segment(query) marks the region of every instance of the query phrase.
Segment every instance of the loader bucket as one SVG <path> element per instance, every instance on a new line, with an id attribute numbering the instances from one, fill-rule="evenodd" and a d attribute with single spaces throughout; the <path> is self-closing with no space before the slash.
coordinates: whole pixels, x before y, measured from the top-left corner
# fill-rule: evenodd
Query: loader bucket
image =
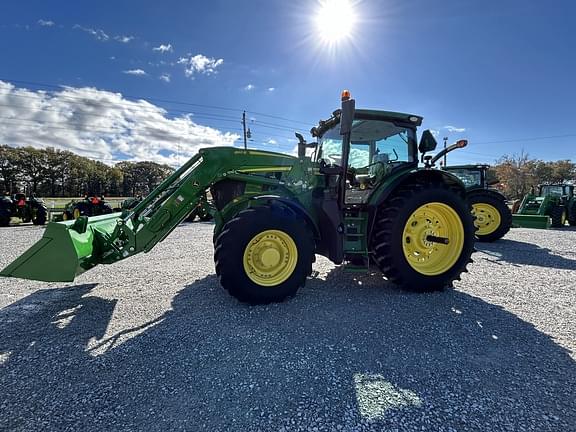
<path id="1" fill-rule="evenodd" d="M 78 275 L 100 263 L 101 254 L 103 247 L 99 239 L 113 232 L 121 212 L 93 217 L 81 217 L 75 221 L 53 222 L 48 224 L 42 238 L 13 262 L 0 272 L 0 276 L 13 277 L 50 282 L 71 282 Z"/>
<path id="2" fill-rule="evenodd" d="M 533 215 L 513 214 L 512 219 L 512 226 L 515 227 L 545 229 L 549 228 L 551 223 L 549 216 Z"/>

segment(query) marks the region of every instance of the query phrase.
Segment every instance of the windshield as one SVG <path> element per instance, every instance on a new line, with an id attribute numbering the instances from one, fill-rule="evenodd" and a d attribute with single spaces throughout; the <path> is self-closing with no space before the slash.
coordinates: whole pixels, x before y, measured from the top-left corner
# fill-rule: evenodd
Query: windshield
<path id="1" fill-rule="evenodd" d="M 386 163 L 397 162 L 416 162 L 415 145 L 416 141 L 414 129 L 397 125 L 390 121 L 357 119 L 353 121 L 352 129 L 349 166 L 353 168 L 362 168 L 378 162 Z M 342 165 L 342 137 L 339 133 L 339 124 L 325 133 L 319 140 L 318 160 L 322 159 L 329 164 Z"/>
<path id="2" fill-rule="evenodd" d="M 450 169 L 448 171 L 456 176 L 463 182 L 466 187 L 477 186 L 481 185 L 481 171 L 474 171 L 466 169 Z"/>
<path id="3" fill-rule="evenodd" d="M 563 187 L 561 186 L 556 186 L 549 185 L 545 186 L 542 186 L 540 196 L 551 195 L 555 195 L 562 196 L 563 194 Z"/>

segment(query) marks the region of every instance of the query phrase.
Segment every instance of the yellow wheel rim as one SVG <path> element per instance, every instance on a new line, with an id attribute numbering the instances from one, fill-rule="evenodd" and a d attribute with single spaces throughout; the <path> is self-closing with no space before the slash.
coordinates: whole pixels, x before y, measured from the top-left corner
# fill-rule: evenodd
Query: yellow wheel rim
<path id="1" fill-rule="evenodd" d="M 561 217 L 561 226 L 564 226 L 566 222 L 566 211 L 563 211 Z"/>
<path id="2" fill-rule="evenodd" d="M 287 280 L 292 274 L 296 266 L 298 258 L 298 253 L 296 245 L 294 241 L 289 235 L 282 231 L 276 230 L 266 230 L 253 237 L 245 248 L 243 259 L 243 265 L 246 273 L 250 280 L 259 285 L 269 287 L 275 286 L 280 284 Z"/>
<path id="3" fill-rule="evenodd" d="M 501 216 L 499 211 L 492 205 L 485 203 L 476 203 L 472 205 L 472 214 L 476 217 L 475 221 L 476 231 L 476 235 L 487 235 L 496 231 L 501 224 Z"/>
<path id="4" fill-rule="evenodd" d="M 78 219 L 81 215 L 81 213 L 79 209 L 77 208 L 76 207 L 73 211 L 73 217 L 74 219 Z"/>
<path id="5" fill-rule="evenodd" d="M 429 276 L 439 275 L 449 270 L 458 261 L 463 249 L 465 236 L 462 221 L 454 209 L 445 204 L 437 202 L 431 202 L 420 207 L 411 214 L 405 225 L 403 233 L 403 253 L 409 265 L 419 273 Z M 441 243 L 446 240 L 447 244 Z"/>

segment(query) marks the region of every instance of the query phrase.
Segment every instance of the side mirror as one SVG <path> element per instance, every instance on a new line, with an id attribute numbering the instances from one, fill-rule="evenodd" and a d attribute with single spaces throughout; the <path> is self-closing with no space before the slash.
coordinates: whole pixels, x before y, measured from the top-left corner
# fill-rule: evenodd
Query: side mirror
<path id="1" fill-rule="evenodd" d="M 302 135 L 302 134 L 296 132 L 295 135 L 299 142 L 298 143 L 298 157 L 303 159 L 306 155 L 306 149 L 309 148 L 314 148 L 318 147 L 316 142 L 311 143 L 307 143 Z"/>
<path id="2" fill-rule="evenodd" d="M 425 130 L 422 134 L 418 148 L 418 150 L 422 153 L 424 153 L 432 151 L 437 147 L 437 143 L 433 135 L 430 130 Z"/>

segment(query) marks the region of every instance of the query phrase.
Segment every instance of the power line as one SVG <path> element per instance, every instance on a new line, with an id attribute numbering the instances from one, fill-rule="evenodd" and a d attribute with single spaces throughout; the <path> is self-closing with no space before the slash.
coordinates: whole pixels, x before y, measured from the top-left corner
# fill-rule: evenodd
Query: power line
<path id="1" fill-rule="evenodd" d="M 126 94 L 121 94 L 121 97 L 139 100 L 147 100 L 165 103 L 188 106 L 193 106 L 205 108 L 237 112 L 242 112 L 243 110 L 239 108 L 235 108 L 213 105 L 201 104 L 184 101 L 173 100 L 142 96 L 137 96 Z M 80 89 L 77 87 L 51 84 L 5 78 L 0 77 L 0 81 L 24 84 L 57 89 Z M 251 111 L 253 114 L 285 121 L 303 124 L 310 127 L 311 123 L 279 116 L 259 112 Z M 103 92 L 114 93 L 113 91 L 92 89 L 83 87 L 82 90 L 88 92 L 99 93 Z"/>
<path id="2" fill-rule="evenodd" d="M 516 142 L 531 141 L 543 140 L 548 139 L 558 139 L 572 137 L 576 137 L 576 134 L 565 134 L 563 135 L 559 135 L 545 136 L 526 138 L 518 139 L 514 139 L 494 141 L 475 142 L 472 144 L 476 145 L 495 144 Z"/>
<path id="3" fill-rule="evenodd" d="M 191 120 L 199 119 L 204 120 L 213 120 L 221 122 L 230 122 L 235 123 L 240 121 L 235 117 L 227 116 L 206 112 L 196 112 L 181 110 L 174 110 L 178 112 L 191 115 Z M 135 111 L 152 112 L 156 114 L 163 114 L 154 109 L 149 109 L 139 106 L 135 107 L 120 103 L 110 103 L 98 101 L 99 106 L 106 107 L 120 108 L 124 107 L 135 108 Z M 62 110 L 48 107 L 43 107 L 36 110 L 32 110 L 24 105 L 0 104 L 0 106 L 25 110 L 32 112 L 41 112 L 43 111 L 61 113 L 66 113 Z M 265 128 L 292 132 L 299 129 L 277 124 L 257 121 L 251 123 L 259 125 Z M 118 118 L 107 115 L 83 111 L 79 114 L 87 116 L 114 119 Z M 58 96 L 61 98 L 71 99 L 73 104 L 77 105 L 85 101 L 83 98 L 77 97 Z M 10 97 L 16 97 L 34 99 L 38 99 L 33 96 L 23 95 L 10 93 Z M 72 108 L 72 112 L 75 112 Z M 169 117 L 167 120 L 171 120 Z"/>

